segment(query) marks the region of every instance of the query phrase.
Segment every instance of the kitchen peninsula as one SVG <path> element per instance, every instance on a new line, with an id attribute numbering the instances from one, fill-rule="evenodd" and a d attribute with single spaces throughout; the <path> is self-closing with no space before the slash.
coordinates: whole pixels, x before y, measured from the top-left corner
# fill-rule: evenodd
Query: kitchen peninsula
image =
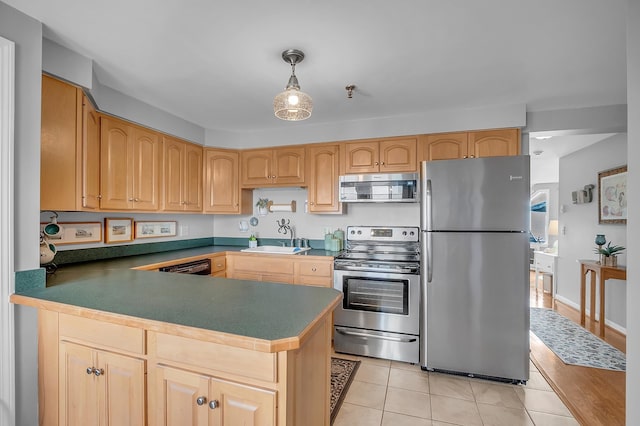
<path id="1" fill-rule="evenodd" d="M 10 297 L 12 302 L 37 308 L 39 325 L 39 392 L 41 425 L 88 424 L 185 425 L 198 424 L 233 425 L 329 425 L 331 313 L 341 299 L 341 293 L 330 288 L 272 283 L 115 268 L 75 276 L 63 284 L 16 293 Z"/>

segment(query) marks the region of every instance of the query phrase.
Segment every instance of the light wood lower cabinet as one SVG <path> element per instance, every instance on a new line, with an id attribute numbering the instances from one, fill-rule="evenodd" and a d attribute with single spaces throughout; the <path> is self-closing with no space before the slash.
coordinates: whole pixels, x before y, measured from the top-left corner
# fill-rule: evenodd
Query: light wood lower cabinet
<path id="1" fill-rule="evenodd" d="M 158 424 L 169 426 L 232 425 L 261 426 L 276 425 L 276 392 L 272 390 L 267 390 L 217 379 L 208 375 L 195 373 L 161 365 L 156 368 L 156 396 L 158 404 L 156 411 Z"/>
<path id="2" fill-rule="evenodd" d="M 227 252 L 227 278 L 284 283 L 332 287 L 333 281 L 333 257 L 285 255 L 281 256 L 231 252 Z"/>
<path id="3" fill-rule="evenodd" d="M 59 347 L 60 359 L 60 425 L 102 426 L 145 425 L 145 360 L 135 358 L 93 348 L 61 340 Z"/>
<path id="4" fill-rule="evenodd" d="M 226 277 L 226 257 L 225 253 L 221 253 L 215 255 L 211 257 L 211 275 L 215 277 L 219 277 L 223 278 Z"/>

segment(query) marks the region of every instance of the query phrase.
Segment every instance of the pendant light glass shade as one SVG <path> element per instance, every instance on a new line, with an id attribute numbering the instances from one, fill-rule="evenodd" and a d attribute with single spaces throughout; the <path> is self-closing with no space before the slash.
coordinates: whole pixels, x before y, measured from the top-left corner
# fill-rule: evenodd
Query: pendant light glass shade
<path id="1" fill-rule="evenodd" d="M 312 112 L 313 107 L 312 98 L 307 94 L 300 91 L 300 87 L 295 72 L 295 65 L 304 59 L 304 54 L 298 50 L 291 49 L 282 53 L 283 60 L 291 64 L 292 72 L 288 83 L 284 91 L 275 96 L 273 103 L 274 113 L 280 119 L 290 121 L 297 121 L 304 120 L 310 117 Z"/>

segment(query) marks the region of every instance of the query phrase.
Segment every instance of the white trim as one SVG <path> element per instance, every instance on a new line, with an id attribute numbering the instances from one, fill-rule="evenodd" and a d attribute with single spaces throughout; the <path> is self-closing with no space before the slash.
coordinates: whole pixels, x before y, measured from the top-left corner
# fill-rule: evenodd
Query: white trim
<path id="1" fill-rule="evenodd" d="M 580 305 L 560 295 L 556 295 L 555 298 L 558 301 L 573 308 L 579 312 L 580 310 Z M 615 330 L 626 336 L 627 333 L 626 328 L 610 320 L 605 319 L 605 325 L 606 325 Z M 585 314 L 590 317 L 590 310 L 588 306 L 585 306 Z M 599 320 L 599 314 L 600 313 L 596 312 L 596 320 Z"/>
<path id="2" fill-rule="evenodd" d="M 14 157 L 14 93 L 15 47 L 13 42 L 0 37 L 0 236 L 0 301 L 0 424 L 7 425 L 15 425 L 15 349 L 14 326 L 14 311 L 13 306 L 9 301 L 9 295 L 14 292 L 14 243 L 13 222 L 14 191 L 13 187 Z"/>

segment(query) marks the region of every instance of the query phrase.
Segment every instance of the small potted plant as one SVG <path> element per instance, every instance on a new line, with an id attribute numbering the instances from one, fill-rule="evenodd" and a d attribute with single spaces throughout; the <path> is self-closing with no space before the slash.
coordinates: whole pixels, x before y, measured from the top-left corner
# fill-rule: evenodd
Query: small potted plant
<path id="1" fill-rule="evenodd" d="M 606 266 L 617 266 L 617 255 L 626 248 L 622 246 L 614 245 L 610 242 L 609 242 L 606 247 L 596 247 L 594 252 L 600 255 L 601 257 L 600 263 Z"/>
<path id="2" fill-rule="evenodd" d="M 249 238 L 249 248 L 256 248 L 257 246 L 257 240 L 256 236 L 252 233 L 250 237 Z"/>
<path id="3" fill-rule="evenodd" d="M 259 198 L 257 202 L 256 203 L 257 208 L 258 206 L 258 211 L 261 216 L 266 216 L 268 212 L 268 207 L 269 199 L 267 198 Z"/>

